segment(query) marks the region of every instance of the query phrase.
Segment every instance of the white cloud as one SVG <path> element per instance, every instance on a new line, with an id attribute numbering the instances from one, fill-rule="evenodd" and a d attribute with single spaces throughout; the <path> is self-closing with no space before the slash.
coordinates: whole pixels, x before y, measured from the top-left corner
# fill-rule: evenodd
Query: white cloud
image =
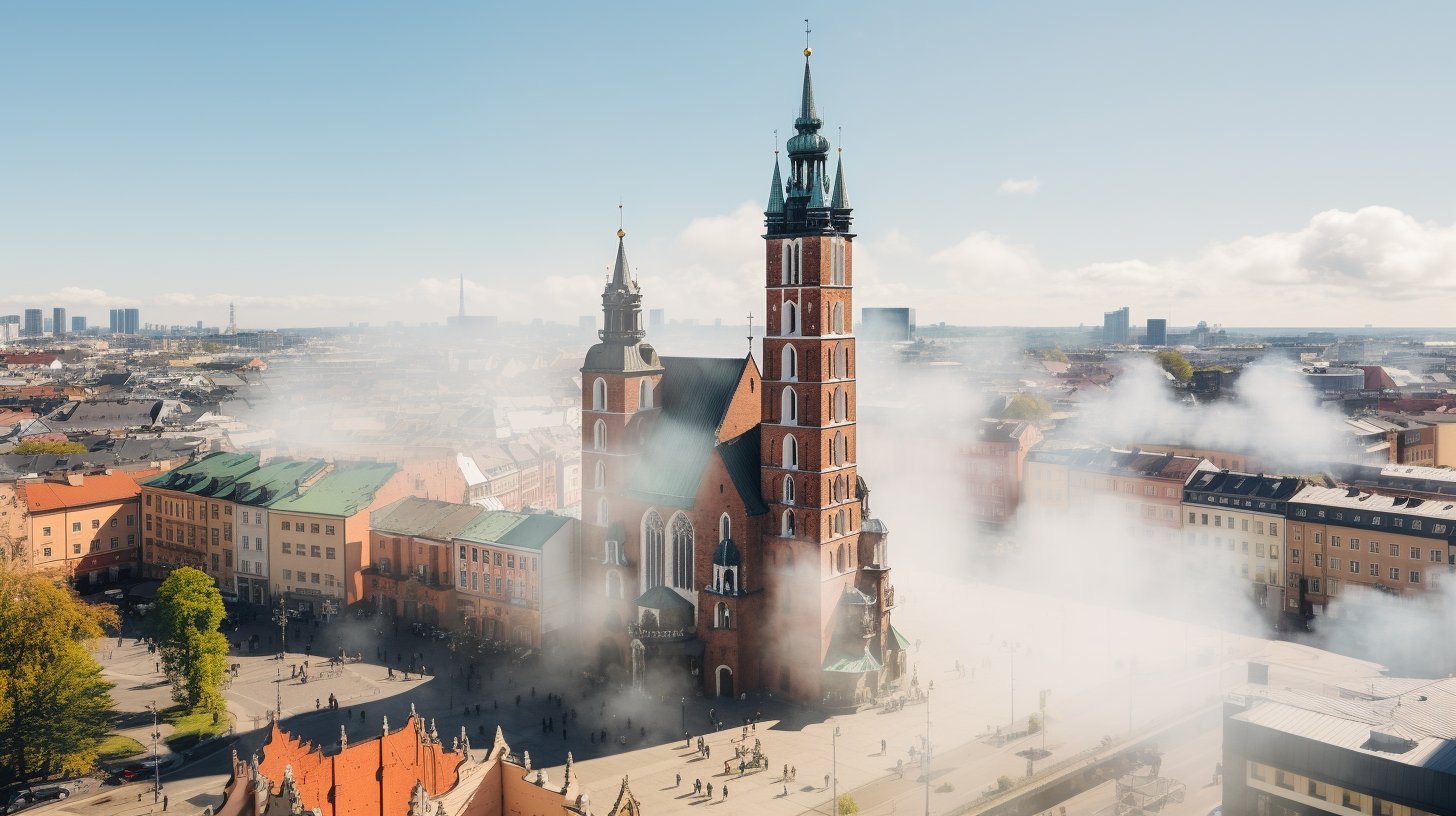
<path id="1" fill-rule="evenodd" d="M 999 185 L 999 191 L 1003 193 L 1016 194 L 1034 194 L 1038 189 L 1041 183 L 1038 177 L 1033 176 L 1032 178 L 1023 180 L 1013 179 L 1008 178 Z"/>

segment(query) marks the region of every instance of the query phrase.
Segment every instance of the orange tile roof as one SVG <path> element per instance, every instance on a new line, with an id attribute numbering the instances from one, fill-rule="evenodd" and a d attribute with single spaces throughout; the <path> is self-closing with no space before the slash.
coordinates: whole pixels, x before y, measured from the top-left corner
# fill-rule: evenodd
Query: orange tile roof
<path id="1" fill-rule="evenodd" d="M 102 475 L 87 475 L 79 486 L 51 482 L 31 483 L 22 485 L 28 512 L 35 514 L 135 498 L 141 493 L 140 486 L 128 475 L 122 474 Z"/>

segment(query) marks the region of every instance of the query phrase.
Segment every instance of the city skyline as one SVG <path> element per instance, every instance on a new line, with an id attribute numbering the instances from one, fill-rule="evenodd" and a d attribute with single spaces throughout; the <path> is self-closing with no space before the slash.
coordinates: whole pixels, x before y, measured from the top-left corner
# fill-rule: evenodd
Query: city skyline
<path id="1" fill-rule="evenodd" d="M 0 266 L 22 282 L 0 296 L 0 311 L 61 307 L 79 315 L 117 307 L 143 308 L 162 323 L 224 325 L 232 301 L 245 327 L 441 322 L 455 311 L 462 273 L 469 312 L 523 320 L 588 314 L 606 268 L 621 200 L 650 307 L 702 322 L 740 323 L 754 304 L 743 295 L 762 260 L 757 244 L 777 126 L 781 142 L 807 14 L 818 61 L 821 100 L 873 228 L 858 239 L 863 305 L 917 308 L 925 324 L 1091 325 L 1116 304 L 1181 323 L 1416 326 L 1441 323 L 1430 291 L 1451 288 L 1456 245 L 1456 166 L 1442 159 L 1452 114 L 1435 105 L 1454 66 L 1435 40 L 1453 12 L 1431 4 L 1378 11 L 1349 4 L 1310 9 L 1231 6 L 1214 13 L 1139 5 L 1118 10 L 826 7 L 713 19 L 706 10 L 665 16 L 648 7 L 606 12 L 585 7 L 557 21 L 535 10 L 443 5 L 408 17 L 328 3 L 297 11 L 293 29 L 276 29 L 268 9 L 177 9 L 154 3 L 126 13 L 96 8 L 83 17 L 40 6 L 5 8 L 3 66 L 24 80 L 0 89 L 0 103 L 28 126 L 0 135 L 0 150 L 13 157 L 0 203 L 8 224 Z"/>

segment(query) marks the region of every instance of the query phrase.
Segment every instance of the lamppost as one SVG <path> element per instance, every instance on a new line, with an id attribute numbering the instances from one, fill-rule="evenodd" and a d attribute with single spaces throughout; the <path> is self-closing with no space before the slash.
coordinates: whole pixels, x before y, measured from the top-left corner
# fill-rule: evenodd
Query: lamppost
<path id="1" fill-rule="evenodd" d="M 151 758 L 154 770 L 154 803 L 160 801 L 160 760 L 158 752 L 159 729 L 158 722 L 158 709 L 154 700 L 149 703 L 149 708 L 153 715 L 153 723 L 152 734 L 153 750 Z"/>
<path id="2" fill-rule="evenodd" d="M 832 783 L 832 801 L 831 816 L 838 816 L 837 777 L 837 738 L 840 734 L 840 727 L 836 725 L 832 733 L 832 771 L 831 775 Z"/>
<path id="3" fill-rule="evenodd" d="M 276 619 L 280 626 L 280 651 L 277 657 L 277 663 L 275 672 L 276 678 L 275 682 L 276 696 L 275 722 L 281 721 L 282 712 L 281 695 L 281 665 L 286 658 L 286 629 L 287 625 L 286 606 L 286 600 L 280 596 Z"/>
<path id="4" fill-rule="evenodd" d="M 1014 728 L 1015 716 L 1014 665 L 1014 656 L 1019 650 L 1019 642 L 1013 643 L 1003 642 L 1001 649 L 1009 654 L 1010 668 L 1010 699 L 1011 727 Z"/>
<path id="5" fill-rule="evenodd" d="M 687 734 L 685 708 L 686 700 L 685 696 L 681 698 L 681 727 L 685 734 Z"/>
<path id="6" fill-rule="evenodd" d="M 925 809 L 924 816 L 930 816 L 930 799 L 931 749 L 930 732 L 931 727 L 930 710 L 930 697 L 934 687 L 934 681 L 932 680 L 928 683 L 926 695 L 926 725 L 925 748 L 923 754 L 925 782 Z"/>

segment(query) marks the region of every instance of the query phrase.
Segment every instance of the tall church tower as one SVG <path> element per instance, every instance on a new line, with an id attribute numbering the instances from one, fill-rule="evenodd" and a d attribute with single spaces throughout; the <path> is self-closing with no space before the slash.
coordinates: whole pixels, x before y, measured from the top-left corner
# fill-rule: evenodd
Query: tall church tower
<path id="1" fill-rule="evenodd" d="M 855 340 L 853 334 L 851 210 L 842 158 L 837 159 L 832 184 L 827 168 L 830 147 L 816 110 L 809 59 L 808 47 L 796 133 L 788 142 L 789 178 L 784 184 L 776 156 L 765 223 L 767 326 L 763 346 L 762 492 L 771 510 L 764 534 L 768 563 L 777 584 L 770 631 L 783 632 L 768 671 L 773 687 L 797 699 L 831 705 L 853 701 L 885 678 L 881 671 L 890 648 L 883 526 L 864 512 L 856 466 Z"/>
<path id="2" fill-rule="evenodd" d="M 642 296 L 637 281 L 633 277 L 625 254 L 624 231 L 618 230 L 619 243 L 611 279 L 607 282 L 602 296 L 604 327 L 599 333 L 600 342 L 588 350 L 582 370 L 582 466 L 583 488 L 582 520 L 616 543 L 612 560 L 626 564 L 621 550 L 625 537 L 621 524 L 608 525 L 621 516 L 613 513 L 606 496 L 624 492 L 641 455 L 641 434 L 628 432 L 638 413 L 661 404 L 658 395 L 663 368 L 656 350 L 646 342 L 641 306 Z"/>

